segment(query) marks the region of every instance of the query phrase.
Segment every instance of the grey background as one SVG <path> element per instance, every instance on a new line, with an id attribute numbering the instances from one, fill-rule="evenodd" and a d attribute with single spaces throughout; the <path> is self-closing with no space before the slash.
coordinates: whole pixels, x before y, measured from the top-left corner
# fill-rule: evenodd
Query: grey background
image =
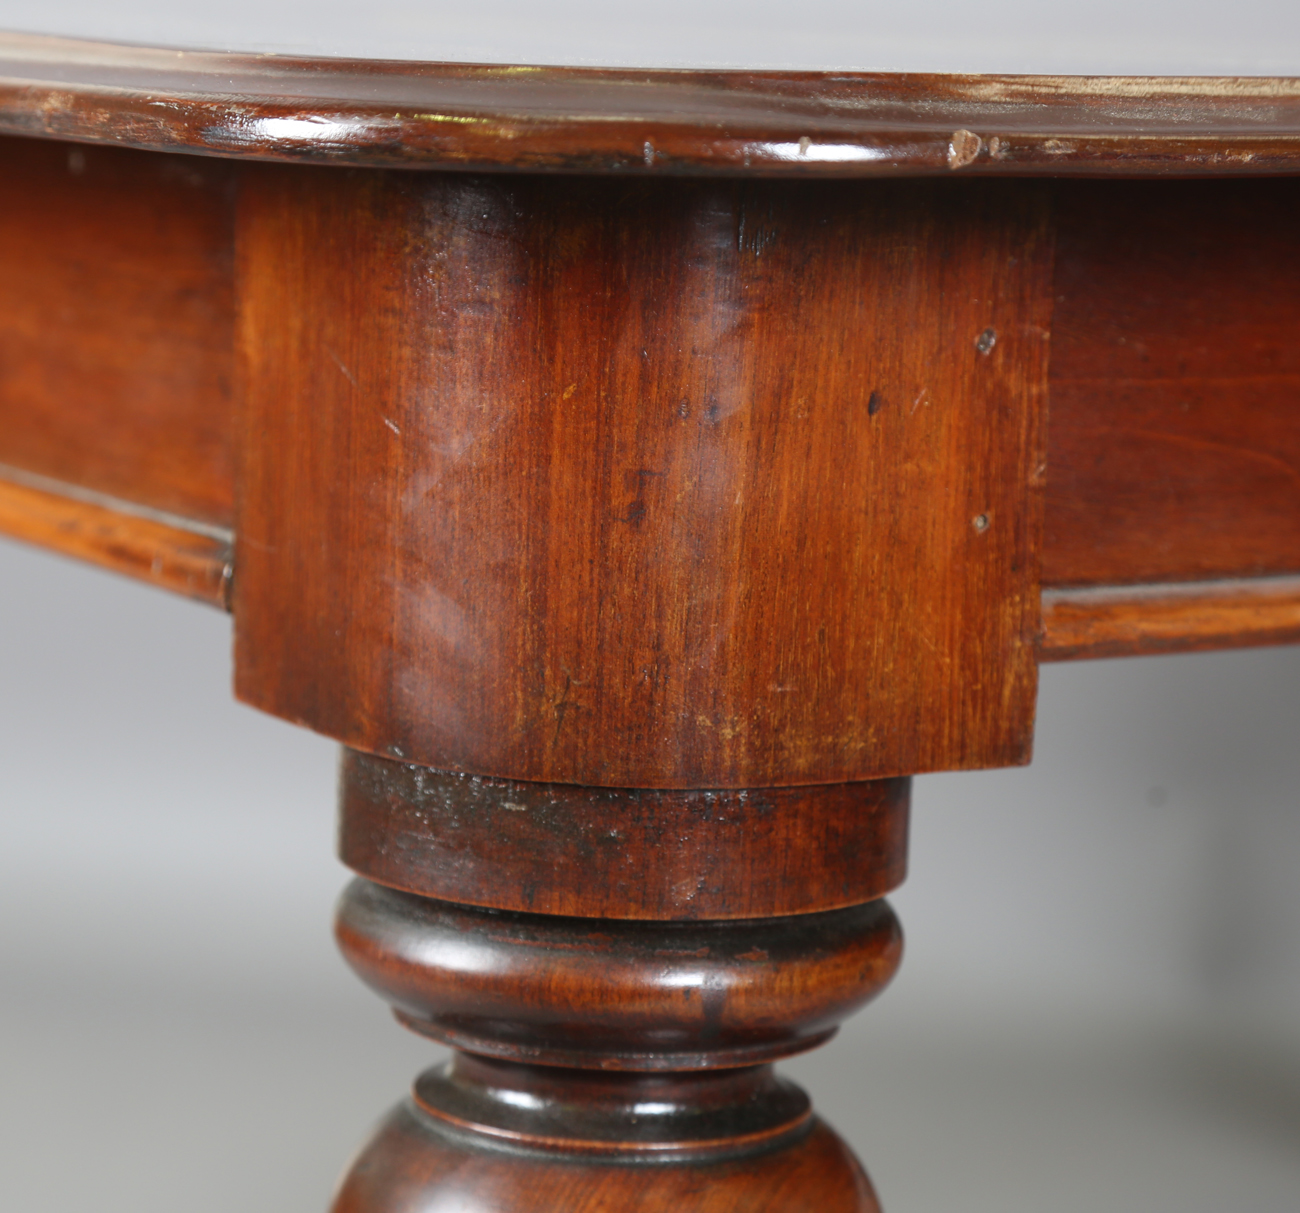
<path id="1" fill-rule="evenodd" d="M 172 0 L 0 0 L 0 28 L 176 46 L 354 56 L 521 63 L 590 63 L 607 65 L 826 68 L 932 71 L 1018 71 L 1080 73 L 1286 74 L 1300 72 L 1300 7 L 1289 0 L 1091 0 L 1087 3 L 1035 0 L 663 0 L 372 0 L 212 0 L 179 4 Z"/>
<path id="2" fill-rule="evenodd" d="M 1300 1200 L 1300 649 L 1051 666 L 1043 671 L 1036 763 L 1022 770 L 918 778 L 911 878 L 894 899 L 908 934 L 908 956 L 897 983 L 825 1049 L 788 1065 L 868 1164 L 890 1213 L 1142 1211 L 1296 1213 Z M 218 612 L 0 541 L 0 1209 L 111 1213 L 321 1210 L 348 1154 L 436 1049 L 400 1031 L 334 956 L 328 909 L 346 874 L 331 857 L 335 748 L 327 742 L 230 701 L 229 621 Z M 201 6 L 0 3 L 0 26 L 179 44 L 461 59 L 973 70 L 1286 72 L 1300 65 L 1300 7 L 1284 4 L 740 4 L 576 5 L 228 4 Z"/>
<path id="3" fill-rule="evenodd" d="M 908 955 L 897 983 L 826 1048 L 789 1065 L 870 1166 L 890 1213 L 1123 1209 L 1294 1213 L 1300 1200 L 1300 782 L 1300 649 L 1045 667 L 1035 763 L 1027 769 L 918 778 L 911 878 L 893 899 L 908 931 Z M 346 874 L 331 856 L 335 746 L 234 704 L 229 696 L 229 620 L 217 612 L 9 542 L 0 544 L 0 1205 L 17 1211 L 320 1211 L 344 1159 L 436 1050 L 400 1030 L 332 952 L 328 909 Z"/>

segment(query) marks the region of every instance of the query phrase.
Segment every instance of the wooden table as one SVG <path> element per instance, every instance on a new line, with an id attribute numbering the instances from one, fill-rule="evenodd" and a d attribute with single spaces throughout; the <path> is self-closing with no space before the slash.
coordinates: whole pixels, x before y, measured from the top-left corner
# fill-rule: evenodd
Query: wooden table
<path id="1" fill-rule="evenodd" d="M 701 1210 L 876 1210 L 860 1166 L 771 1062 L 819 1043 L 888 982 L 901 957 L 901 930 L 883 897 L 904 878 L 910 774 L 1028 762 L 1039 661 L 1293 642 L 1300 629 L 1300 85 L 1291 81 L 620 71 L 282 59 L 147 50 L 7 35 L 0 53 L 0 530 L 233 611 L 239 698 L 343 742 L 340 855 L 358 874 L 337 916 L 343 954 L 412 1029 L 456 1047 L 450 1067 L 423 1075 L 352 1166 L 335 1210 Z"/>

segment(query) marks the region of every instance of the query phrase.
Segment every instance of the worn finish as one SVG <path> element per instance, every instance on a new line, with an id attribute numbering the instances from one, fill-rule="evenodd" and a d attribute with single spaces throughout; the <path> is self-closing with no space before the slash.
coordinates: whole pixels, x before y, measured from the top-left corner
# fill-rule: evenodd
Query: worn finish
<path id="1" fill-rule="evenodd" d="M 478 1213 L 749 1213 L 879 1213 L 879 1205 L 867 1177 L 842 1141 L 821 1122 L 790 1146 L 760 1154 L 666 1166 L 640 1162 L 579 1161 L 533 1151 L 501 1150 L 486 1136 L 454 1134 L 409 1103 L 396 1108 L 382 1124 L 351 1167 L 336 1198 L 332 1213 L 441 1213 L 451 1193 Z"/>
<path id="2" fill-rule="evenodd" d="M 1045 661 L 1111 657 L 1300 643 L 1300 577 L 1279 577 L 1248 580 L 1191 582 L 1182 584 L 1106 587 L 1045 591 L 1043 598 L 1043 637 L 1039 657 Z"/>
<path id="3" fill-rule="evenodd" d="M 1097 585 L 1257 576 L 1300 571 L 1300 226 L 1300 179 L 1265 182 L 1070 183 L 1056 192 L 1057 255 L 1043 580 L 1048 586 Z"/>
<path id="4" fill-rule="evenodd" d="M 364 749 L 439 768 L 510 778 L 620 787 L 717 788 L 829 782 L 1027 761 L 1035 687 L 1039 494 L 1050 249 L 1038 193 L 1001 184 L 651 183 L 271 170 L 243 186 L 241 343 L 248 430 L 237 543 L 236 688 L 243 700 Z"/>
<path id="5" fill-rule="evenodd" d="M 448 901 L 535 913 L 618 918 L 751 918 L 834 909 L 874 899 L 896 888 L 905 877 L 909 786 L 907 779 L 783 789 L 656 791 L 522 783 L 442 772 L 345 750 L 341 773 L 340 857 L 353 871 L 386 885 Z"/>
<path id="6" fill-rule="evenodd" d="M 80 489 L 0 467 L 0 533 L 222 608 L 227 608 L 232 570 L 232 536 L 216 527 L 207 528 Z"/>
<path id="7" fill-rule="evenodd" d="M 13 34 L 0 36 L 0 131 L 69 140 L 102 140 L 159 150 L 195 150 L 218 155 L 367 165 L 661 174 L 884 176 L 931 174 L 1254 174 L 1300 171 L 1300 82 L 1292 79 L 980 76 L 835 72 L 671 71 L 412 63 L 172 51 Z"/>
<path id="8" fill-rule="evenodd" d="M 215 601 L 225 597 L 237 522 L 237 684 L 247 701 L 345 740 L 342 854 L 362 874 L 340 903 L 337 936 L 350 963 L 411 1028 L 462 1050 L 384 1122 L 343 1181 L 335 1213 L 542 1212 L 879 1213 L 865 1174 L 770 1062 L 818 1043 L 890 980 L 902 952 L 897 920 L 879 896 L 903 875 L 907 780 L 855 781 L 1028 759 L 1037 654 L 1058 659 L 1300 638 L 1295 183 L 1057 184 L 1054 222 L 1041 184 L 957 180 L 985 175 L 1300 173 L 1300 88 L 1291 81 L 1141 81 L 491 68 L 198 55 L 0 37 L 0 132 L 303 164 L 227 166 L 190 157 L 0 140 L 0 530 Z M 1042 428 L 1053 292 L 1056 304 L 1050 460 Z M 1038 627 L 1043 477 L 1049 482 L 1046 617 Z M 387 167 L 513 170 L 510 174 L 387 172 Z M 949 177 L 927 182 L 810 180 L 879 175 Z M 1062 246 L 1052 292 L 1053 221 Z"/>
<path id="9" fill-rule="evenodd" d="M 0 463 L 210 525 L 230 527 L 233 514 L 233 167 L 192 157 L 150 155 L 116 148 L 78 147 L 6 138 L 0 144 Z"/>
<path id="10" fill-rule="evenodd" d="M 406 1025 L 445 1043 L 504 1060 L 615 1070 L 685 1070 L 755 1064 L 811 1048 L 888 983 L 901 959 L 901 932 L 885 901 L 818 914 L 733 922 L 652 922 L 576 919 L 480 910 L 422 898 L 358 879 L 344 892 L 336 919 L 336 935 L 344 956 L 365 982 L 391 1002 Z"/>

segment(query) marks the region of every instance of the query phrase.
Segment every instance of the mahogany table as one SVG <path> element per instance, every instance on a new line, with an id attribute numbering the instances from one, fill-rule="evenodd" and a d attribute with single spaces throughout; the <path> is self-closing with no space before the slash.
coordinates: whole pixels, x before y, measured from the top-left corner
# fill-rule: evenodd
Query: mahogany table
<path id="1" fill-rule="evenodd" d="M 883 898 L 904 876 L 910 774 L 1028 762 L 1038 662 L 1300 640 L 1300 82 L 1270 79 L 1131 79 L 515 68 L 184 53 L 5 35 L 0 50 L 0 530 L 233 612 L 237 696 L 343 742 L 339 851 L 356 874 L 336 919 L 343 954 L 407 1026 L 456 1049 L 450 1066 L 423 1074 L 350 1167 L 336 1211 L 876 1210 L 862 1168 L 772 1062 L 817 1044 L 886 984 L 901 959 L 901 930 Z"/>

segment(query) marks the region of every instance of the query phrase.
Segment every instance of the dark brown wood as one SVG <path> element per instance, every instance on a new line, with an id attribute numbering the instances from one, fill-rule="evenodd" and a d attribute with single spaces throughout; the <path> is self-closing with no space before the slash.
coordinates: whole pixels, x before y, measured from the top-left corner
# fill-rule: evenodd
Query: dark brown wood
<path id="1" fill-rule="evenodd" d="M 802 72 L 617 70 L 313 59 L 150 49 L 12 34 L 0 36 L 0 131 L 232 156 L 358 164 L 662 174 L 707 173 L 849 176 L 940 174 L 1254 174 L 1300 171 L 1300 80 L 1264 78 L 1113 78 Z"/>
<path id="2" fill-rule="evenodd" d="M 455 1129 L 474 1131 L 504 1144 L 579 1156 L 636 1157 L 646 1161 L 696 1161 L 709 1156 L 750 1153 L 792 1143 L 807 1133 L 812 1121 L 811 1104 L 802 1089 L 777 1077 L 770 1064 L 685 1071 L 680 1073 L 632 1073 L 519 1064 L 456 1052 L 448 1065 L 424 1072 L 415 1083 L 412 1097 L 419 1110 Z"/>
<path id="3" fill-rule="evenodd" d="M 1098 585 L 1256 576 L 1300 571 L 1300 236 L 1300 179 L 1271 181 L 1071 183 L 1056 193 L 1057 256 L 1043 580 L 1049 586 Z"/>
<path id="4" fill-rule="evenodd" d="M 408 1103 L 394 1110 L 354 1162 L 336 1198 L 332 1213 L 442 1213 L 452 1192 L 477 1213 L 720 1213 L 879 1213 L 879 1206 L 869 1181 L 842 1141 L 820 1121 L 792 1145 L 774 1151 L 675 1166 L 649 1164 L 639 1159 L 624 1163 L 605 1160 L 586 1162 L 515 1149 L 508 1152 L 481 1139 L 458 1137 Z"/>
<path id="5" fill-rule="evenodd" d="M 594 788 L 497 780 L 438 771 L 345 750 L 341 773 L 340 859 L 356 872 L 380 883 L 442 900 L 527 912 L 592 917 L 666 919 L 731 919 L 813 912 L 863 903 L 893 890 L 905 877 L 909 787 L 907 779 L 794 788 L 667 791 Z"/>
<path id="6" fill-rule="evenodd" d="M 230 528 L 233 516 L 233 166 L 190 157 L 154 155 L 114 148 L 65 146 L 31 140 L 1 139 L 0 180 L 0 463 L 211 526 Z"/>
<path id="7" fill-rule="evenodd" d="M 235 594 L 237 695 L 361 749 L 441 768 L 509 778 L 620 787 L 746 787 L 831 782 L 1027 761 L 1035 690 L 1039 497 L 1050 246 L 1038 187 L 1021 183 L 622 183 L 592 179 L 269 170 L 244 182 L 240 237 L 246 431 Z"/>
<path id="8" fill-rule="evenodd" d="M 1138 655 L 1300 643 L 1300 577 L 1281 577 L 1250 580 L 1196 582 L 1147 586 L 1127 586 L 1045 591 L 1043 598 L 1044 635 L 1039 659 L 1049 661 Z"/>
<path id="9" fill-rule="evenodd" d="M 222 608 L 227 608 L 232 570 L 232 534 L 219 528 L 203 526 L 70 486 L 0 467 L 0 533 Z"/>
<path id="10" fill-rule="evenodd" d="M 392 1113 L 344 1179 L 335 1211 L 433 1209 L 454 1195 L 486 1210 L 663 1209 L 878 1210 L 862 1170 L 832 1134 L 814 1121 L 804 1092 L 772 1075 L 770 1062 L 824 1041 L 839 1020 L 879 992 L 897 968 L 902 944 L 897 922 L 884 901 L 825 913 L 729 922 L 617 922 L 488 911 L 450 905 L 356 879 L 340 903 L 335 929 L 345 957 L 362 978 L 393 1004 L 402 1023 L 465 1051 L 417 1080 L 412 1099 Z M 569 1168 L 566 1180 L 547 1178 L 560 1160 Z M 751 1186 L 755 1169 L 767 1177 L 762 1190 Z M 809 1169 L 810 1152 L 820 1160 L 818 1173 Z"/>
<path id="11" fill-rule="evenodd" d="M 845 909 L 773 919 L 724 922 L 647 922 L 547 917 L 453 906 L 358 879 L 347 889 L 338 911 L 335 932 L 345 957 L 363 980 L 393 1004 L 405 1024 L 433 1038 L 489 1057 L 551 1065 L 628 1070 L 680 1070 L 758 1064 L 822 1043 L 840 1022 L 883 988 L 899 964 L 902 939 L 894 916 L 883 900 Z"/>

